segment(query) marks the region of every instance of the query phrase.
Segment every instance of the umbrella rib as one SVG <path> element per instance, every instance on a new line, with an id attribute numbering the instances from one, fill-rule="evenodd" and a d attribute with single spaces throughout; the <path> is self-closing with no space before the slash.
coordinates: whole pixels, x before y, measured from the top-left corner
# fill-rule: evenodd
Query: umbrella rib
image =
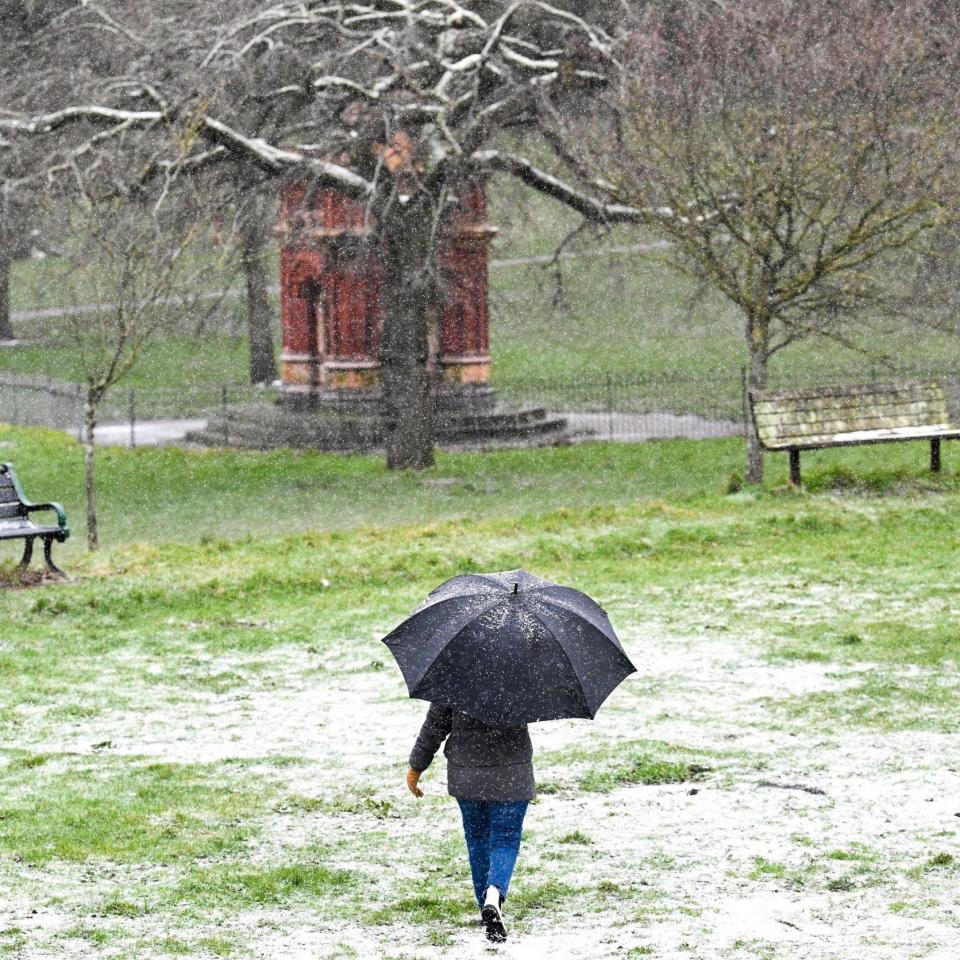
<path id="1" fill-rule="evenodd" d="M 579 690 L 580 698 L 586 707 L 591 719 L 595 716 L 596 711 L 591 706 L 586 697 L 585 691 L 583 690 L 582 681 L 569 655 L 560 640 L 553 631 L 539 615 L 533 611 L 528 609 L 527 611 L 540 622 L 549 635 L 555 642 L 569 663 L 572 673 L 579 685 Z"/>
<path id="2" fill-rule="evenodd" d="M 414 684 L 408 684 L 409 694 L 410 697 L 417 697 L 417 690 L 443 654 L 460 636 L 465 631 L 473 624 L 473 620 L 464 625 L 458 630 L 445 642 L 443 647 L 421 674 Z"/>
<path id="3" fill-rule="evenodd" d="M 412 615 L 419 613 L 437 604 L 443 603 L 452 600 L 474 597 L 495 597 L 500 598 L 500 594 L 493 594 L 488 592 L 478 591 L 476 592 L 459 592 L 446 597 L 443 597 L 425 605 L 417 608 Z"/>
<path id="4" fill-rule="evenodd" d="M 474 613 L 473 617 L 462 626 L 445 641 L 442 648 L 426 667 L 414 683 L 408 685 L 409 695 L 413 697 L 417 688 L 423 681 L 444 651 L 467 629 L 475 622 L 476 618 L 487 612 L 490 606 L 485 606 L 484 608 Z M 471 596 L 484 596 L 497 602 L 502 602 L 502 598 L 498 596 L 476 594 Z M 458 595 L 459 598 L 467 595 Z M 457 598 L 446 598 L 451 600 Z"/>
<path id="5" fill-rule="evenodd" d="M 541 594 L 541 600 L 551 603 L 576 616 L 596 629 L 600 629 L 597 625 L 588 619 L 564 598 L 556 596 L 547 591 L 552 587 L 558 587 L 565 590 L 573 589 L 550 583 L 543 587 L 534 588 L 528 592 Z M 595 605 L 601 614 L 609 620 L 607 612 L 592 598 L 585 594 L 581 594 L 584 598 Z M 611 638 L 619 647 L 619 639 L 615 635 Z"/>
<path id="6" fill-rule="evenodd" d="M 504 584 L 493 575 L 480 573 L 475 573 L 468 576 L 475 576 L 482 579 L 487 582 L 503 588 L 505 592 L 509 592 L 505 584 Z"/>
<path id="7" fill-rule="evenodd" d="M 567 613 L 575 617 L 585 624 L 611 641 L 615 649 L 620 653 L 626 664 L 630 666 L 635 671 L 636 669 L 623 649 L 619 639 L 615 635 L 611 637 L 606 634 L 588 619 L 580 614 L 573 608 L 562 603 L 558 600 L 552 598 L 548 598 Z"/>
<path id="8" fill-rule="evenodd" d="M 407 619 L 417 616 L 426 611 L 452 601 L 475 597 L 482 597 L 502 599 L 499 595 L 480 592 L 475 593 L 459 593 L 449 596 L 437 599 L 432 602 L 416 608 Z"/>

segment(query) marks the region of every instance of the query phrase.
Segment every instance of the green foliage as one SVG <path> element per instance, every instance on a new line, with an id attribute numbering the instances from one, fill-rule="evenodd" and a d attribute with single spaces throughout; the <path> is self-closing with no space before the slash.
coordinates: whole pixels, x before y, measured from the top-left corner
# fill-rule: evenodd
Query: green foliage
<path id="1" fill-rule="evenodd" d="M 826 889 L 832 892 L 848 892 L 856 889 L 856 885 L 854 881 L 850 876 L 845 875 L 829 880 L 826 884 Z"/>
<path id="2" fill-rule="evenodd" d="M 435 922 L 455 923 L 460 921 L 468 908 L 476 909 L 475 905 L 466 895 L 461 897 L 450 896 L 449 891 L 439 888 L 428 888 L 411 897 L 403 897 L 365 914 L 365 922 L 372 925 L 390 924 L 399 921 L 419 925 Z"/>

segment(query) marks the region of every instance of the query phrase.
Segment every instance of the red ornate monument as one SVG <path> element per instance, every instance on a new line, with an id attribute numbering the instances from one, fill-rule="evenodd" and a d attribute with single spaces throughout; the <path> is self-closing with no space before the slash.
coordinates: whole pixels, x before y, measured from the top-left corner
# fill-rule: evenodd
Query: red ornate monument
<path id="1" fill-rule="evenodd" d="M 335 450 L 368 450 L 382 448 L 388 427 L 384 415 L 379 375 L 384 291 L 387 273 L 374 244 L 344 241 L 360 240 L 372 230 L 363 205 L 336 191 L 291 183 L 282 189 L 277 233 L 281 240 L 282 373 L 277 404 L 261 403 L 229 408 L 187 439 L 198 443 L 262 448 L 291 446 Z M 495 230 L 488 225 L 484 184 L 478 180 L 467 183 L 439 232 L 436 257 L 441 299 L 428 323 L 429 367 L 435 375 L 432 393 L 435 406 L 434 433 L 438 444 L 479 445 L 556 443 L 565 436 L 565 420 L 548 417 L 541 408 L 503 409 L 491 388 L 488 337 L 488 248 Z"/>
<path id="2" fill-rule="evenodd" d="M 365 391 L 378 386 L 379 346 L 382 323 L 382 295 L 385 271 L 375 251 L 360 244 L 349 245 L 350 255 L 342 254 L 344 236 L 362 237 L 370 232 L 362 204 L 327 188 L 310 192 L 300 183 L 283 187 L 278 231 L 283 243 L 281 255 L 282 393 L 289 399 L 306 396 L 329 397 L 330 391 Z M 489 383 L 488 308 L 487 303 L 488 245 L 496 230 L 488 225 L 484 186 L 477 181 L 467 185 L 441 231 L 436 264 L 441 283 L 441 302 L 430 324 L 430 365 L 442 383 L 480 386 Z"/>

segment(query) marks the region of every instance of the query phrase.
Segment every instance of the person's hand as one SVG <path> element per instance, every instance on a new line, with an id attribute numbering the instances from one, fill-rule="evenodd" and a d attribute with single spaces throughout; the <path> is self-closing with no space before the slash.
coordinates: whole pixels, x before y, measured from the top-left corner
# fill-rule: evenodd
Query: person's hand
<path id="1" fill-rule="evenodd" d="M 411 767 L 406 774 L 406 782 L 408 787 L 415 797 L 422 797 L 424 792 L 418 787 L 418 783 L 421 773 Z"/>

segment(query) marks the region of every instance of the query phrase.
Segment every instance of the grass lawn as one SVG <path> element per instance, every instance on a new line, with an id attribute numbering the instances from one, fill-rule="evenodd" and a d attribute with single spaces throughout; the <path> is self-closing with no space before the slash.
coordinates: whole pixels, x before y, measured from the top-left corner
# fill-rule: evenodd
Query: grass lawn
<path id="1" fill-rule="evenodd" d="M 638 668 L 590 723 L 570 721 L 533 727 L 540 795 L 531 808 L 507 910 L 510 957 L 890 958 L 947 956 L 956 938 L 958 772 L 952 762 L 958 719 L 960 480 L 947 446 L 943 478 L 928 477 L 923 446 L 895 445 L 811 456 L 805 492 L 790 491 L 776 459 L 764 489 L 726 492 L 742 451 L 737 441 L 681 442 L 446 456 L 422 476 L 389 476 L 376 458 L 116 450 L 102 459 L 103 552 L 81 552 L 77 447 L 52 432 L 4 429 L 0 455 L 17 463 L 29 496 L 65 498 L 77 535 L 63 555 L 71 580 L 0 593 L 0 956 L 452 958 L 488 956 L 475 926 L 456 807 L 443 793 L 443 758 L 425 774 L 423 801 L 405 794 L 402 772 L 425 705 L 409 700 L 381 637 L 439 582 L 460 571 L 522 567 L 588 591 L 604 605 Z"/>
<path id="2" fill-rule="evenodd" d="M 381 455 L 344 455 L 306 451 L 188 451 L 172 447 L 127 449 L 103 446 L 97 453 L 97 484 L 102 542 L 223 540 L 269 532 L 277 536 L 312 530 L 344 530 L 390 518 L 391 524 L 511 516 L 563 508 L 574 510 L 597 505 L 629 504 L 637 500 L 720 496 L 739 484 L 744 468 L 744 441 L 733 438 L 709 441 L 675 440 L 633 444 L 599 443 L 531 450 L 503 450 L 479 454 L 438 452 L 435 466 L 421 473 L 386 471 Z M 35 500 L 60 499 L 76 535 L 57 551 L 70 559 L 82 550 L 84 505 L 82 448 L 75 439 L 60 432 L 0 425 L 0 459 L 14 463 L 27 496 Z M 922 442 L 810 452 L 804 456 L 804 481 L 809 489 L 896 489 L 898 484 L 952 488 L 956 480 L 953 446 L 944 446 L 944 473 L 938 481 L 927 475 L 928 446 Z M 768 487 L 778 488 L 788 480 L 787 456 L 766 455 Z"/>

